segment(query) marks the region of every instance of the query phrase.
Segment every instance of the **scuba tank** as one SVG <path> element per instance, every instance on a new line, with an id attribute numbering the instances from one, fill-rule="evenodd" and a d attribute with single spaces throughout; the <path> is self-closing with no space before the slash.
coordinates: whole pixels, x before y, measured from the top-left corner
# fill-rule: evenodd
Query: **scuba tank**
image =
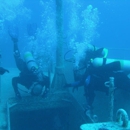
<path id="1" fill-rule="evenodd" d="M 35 69 L 38 69 L 38 66 L 31 52 L 25 52 L 24 57 L 24 59 L 26 63 L 28 70 L 31 71 L 31 69 L 35 67 Z"/>
<path id="2" fill-rule="evenodd" d="M 122 70 L 126 72 L 130 72 L 130 60 L 114 59 L 111 59 L 107 58 L 109 59 L 104 58 L 95 58 L 94 60 L 93 58 L 92 65 L 97 68 L 98 67 L 103 66 L 105 64 L 109 64 L 117 61 L 120 63 L 120 70 Z M 104 59 L 105 59 L 105 63 L 104 63 Z"/>

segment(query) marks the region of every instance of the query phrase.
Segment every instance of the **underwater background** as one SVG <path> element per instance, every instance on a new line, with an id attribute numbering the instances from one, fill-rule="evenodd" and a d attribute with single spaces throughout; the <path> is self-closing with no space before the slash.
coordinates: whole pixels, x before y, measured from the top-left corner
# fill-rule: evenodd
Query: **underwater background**
<path id="1" fill-rule="evenodd" d="M 79 54 L 84 47 L 80 47 L 80 51 L 77 46 L 79 44 L 83 46 L 88 43 L 92 43 L 96 46 L 108 48 L 109 52 L 108 57 L 115 58 L 125 59 L 129 59 L 129 48 L 130 38 L 129 40 L 130 23 L 129 25 L 130 19 L 129 14 L 130 10 L 129 6 L 130 2 L 129 0 L 125 0 L 121 1 L 122 0 L 63 0 L 63 28 L 64 44 L 65 48 L 64 54 L 68 50 L 76 50 Z M 9 67 L 14 67 L 15 65 L 13 54 L 13 45 L 8 33 L 9 26 L 17 26 L 18 28 L 19 45 L 21 53 L 23 53 L 27 50 L 33 50 L 39 57 L 44 56 L 46 60 L 40 61 L 46 66 L 49 64 L 45 61 L 51 60 L 55 62 L 56 38 L 55 15 L 55 1 L 53 0 L 7 0 L 1 1 L 0 10 L 0 48 L 2 57 L 1 62 L 2 66 Z M 33 23 L 35 27 L 28 32 L 28 26 Z M 35 41 L 31 36 L 31 33 L 35 33 L 36 37 Z M 76 55 L 77 58 L 80 54 Z M 50 53 L 55 55 L 50 55 Z"/>
<path id="2" fill-rule="evenodd" d="M 68 58 L 75 57 L 76 61 L 74 65 L 78 65 L 80 58 L 84 55 L 84 51 L 87 44 L 92 44 L 99 47 L 104 47 L 108 49 L 108 58 L 117 59 L 125 59 L 129 60 L 130 44 L 130 37 L 129 39 L 130 31 L 130 19 L 129 15 L 130 11 L 130 0 L 67 0 L 63 0 L 63 5 L 62 9 L 63 15 L 63 29 L 64 55 Z M 50 65 L 55 66 L 56 58 L 57 37 L 56 30 L 56 9 L 55 0 L 0 0 L 0 49 L 1 55 L 0 62 L 2 67 L 9 68 L 15 68 L 16 66 L 15 61 L 13 55 L 13 44 L 11 39 L 9 35 L 9 30 L 17 32 L 18 40 L 18 44 L 21 54 L 23 54 L 27 51 L 32 51 L 35 57 L 39 64 L 42 68 L 46 67 Z M 100 115 L 100 121 L 107 121 L 108 114 L 105 113 L 105 108 L 108 107 L 105 99 L 100 93 L 97 97 L 101 98 L 100 103 L 103 104 L 104 109 L 102 113 L 101 107 L 95 107 L 95 111 Z M 3 80 L 5 77 L 2 75 L 2 86 L 6 86 L 10 87 L 11 92 L 6 95 L 6 94 L 8 89 L 4 88 L 3 94 L 8 98 L 14 96 L 13 90 L 11 86 L 11 80 L 8 82 Z M 86 101 L 83 98 L 83 89 L 79 90 L 74 96 L 82 103 Z M 126 107 L 129 109 L 127 106 L 129 102 L 128 94 L 124 93 L 124 98 L 120 96 L 117 98 L 123 103 L 127 97 Z M 96 102 L 95 106 L 96 106 L 100 106 L 99 102 Z M 60 122 L 59 121 L 56 116 L 56 122 Z M 10 76 L 5 75 L 9 80 Z M 118 101 L 116 104 L 121 106 Z M 16 74 L 9 73 L 13 76 L 12 77 Z M 4 102 L 7 101 L 5 97 Z M 96 101 L 99 101 L 97 98 Z"/>

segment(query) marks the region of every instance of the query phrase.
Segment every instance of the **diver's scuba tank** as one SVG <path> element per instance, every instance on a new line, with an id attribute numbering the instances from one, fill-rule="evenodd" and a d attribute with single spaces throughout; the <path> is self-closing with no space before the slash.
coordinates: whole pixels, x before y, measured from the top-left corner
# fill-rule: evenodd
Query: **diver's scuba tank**
<path id="1" fill-rule="evenodd" d="M 120 65 L 120 70 L 127 71 L 125 72 L 130 72 L 130 60 L 114 59 L 109 59 L 103 58 L 95 58 L 94 60 L 93 58 L 92 65 L 95 67 L 99 67 L 105 64 L 109 64 L 110 63 L 119 61 Z M 105 59 L 105 63 L 104 60 L 104 59 Z"/>
<path id="2" fill-rule="evenodd" d="M 38 68 L 38 66 L 31 52 L 25 52 L 24 55 L 24 59 L 26 63 L 28 69 L 31 71 L 31 70 L 34 66 L 37 70 Z"/>

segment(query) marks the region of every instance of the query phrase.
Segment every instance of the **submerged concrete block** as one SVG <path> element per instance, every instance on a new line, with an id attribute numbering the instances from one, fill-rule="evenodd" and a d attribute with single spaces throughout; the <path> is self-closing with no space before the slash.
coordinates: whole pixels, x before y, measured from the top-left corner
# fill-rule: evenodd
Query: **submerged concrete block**
<path id="1" fill-rule="evenodd" d="M 8 111 L 8 130 L 26 130 L 24 129 L 31 130 L 44 130 L 42 129 L 49 130 L 79 130 L 79 126 L 82 124 L 87 122 L 87 119 L 82 108 L 75 99 L 69 92 L 65 91 L 58 91 L 51 93 L 47 98 L 35 97 L 22 97 L 24 98 L 20 101 L 17 101 L 13 98 L 10 99 L 9 98 L 7 107 Z"/>

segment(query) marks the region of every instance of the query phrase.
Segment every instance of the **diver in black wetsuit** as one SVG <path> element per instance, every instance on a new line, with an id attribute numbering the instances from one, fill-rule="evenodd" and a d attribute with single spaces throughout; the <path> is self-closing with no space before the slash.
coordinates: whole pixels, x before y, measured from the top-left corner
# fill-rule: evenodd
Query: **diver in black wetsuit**
<path id="1" fill-rule="evenodd" d="M 80 60 L 79 65 L 79 69 L 75 70 L 74 71 L 74 77 L 76 82 L 70 84 L 66 84 L 65 87 L 73 87 L 73 91 L 80 86 L 84 86 L 85 94 L 84 94 L 86 98 L 86 105 L 87 103 L 85 110 L 85 111 L 89 111 L 92 107 L 92 103 L 94 99 L 94 94 L 95 88 L 93 87 L 97 87 L 92 85 L 92 88 L 90 84 L 94 82 L 91 80 L 95 80 L 94 79 L 92 75 L 94 71 L 95 72 L 97 70 L 93 71 L 92 63 L 91 65 L 91 63 L 93 59 L 98 58 L 103 58 L 105 59 L 107 57 L 108 51 L 106 48 L 98 48 L 93 45 L 89 44 L 87 46 L 86 52 L 85 52 L 86 54 L 84 58 Z M 80 75 L 79 71 L 83 69 L 85 69 L 85 73 L 81 75 Z"/>
<path id="2" fill-rule="evenodd" d="M 20 93 L 18 89 L 18 84 L 20 84 L 24 86 L 28 89 L 30 90 L 32 95 L 37 95 L 35 96 L 39 95 L 46 96 L 44 95 L 48 92 L 50 84 L 50 80 L 48 76 L 45 76 L 41 70 L 40 71 L 34 59 L 29 60 L 26 62 L 21 58 L 17 43 L 18 41 L 18 37 L 16 33 L 17 32 L 11 32 L 11 30 L 9 30 L 9 34 L 14 44 L 14 56 L 16 63 L 17 67 L 20 71 L 20 72 L 19 76 L 15 77 L 12 78 L 12 85 L 14 89 L 15 94 L 18 99 L 21 99 L 21 97 Z M 32 55 L 31 52 L 27 53 L 27 58 L 28 56 L 32 56 Z M 43 88 L 44 86 L 44 92 L 42 92 Z"/>
<path id="3" fill-rule="evenodd" d="M 108 54 L 108 50 L 105 48 L 98 48 L 93 45 L 89 44 L 88 45 L 86 51 L 86 53 L 85 58 L 80 60 L 79 64 L 79 68 L 80 69 L 74 70 L 74 77 L 76 82 L 72 85 L 74 88 L 74 89 L 77 88 L 73 86 L 78 86 L 83 85 L 83 84 L 87 77 L 88 75 L 89 77 L 90 73 L 89 71 L 92 66 L 91 63 L 93 59 L 98 58 L 104 58 L 104 59 L 106 58 Z M 79 73 L 77 73 L 81 70 L 84 69 L 85 69 L 85 73 L 81 75 Z M 69 87 L 69 85 L 71 86 L 71 84 L 68 84 Z"/>
<path id="4" fill-rule="evenodd" d="M 116 90 L 117 89 L 122 89 L 128 91 L 126 92 L 130 92 L 130 81 L 129 77 L 128 77 L 126 72 L 124 72 L 121 68 L 121 63 L 120 61 L 116 61 L 108 64 L 106 64 L 106 58 L 103 58 L 103 61 L 102 66 L 98 67 L 93 66 L 93 62 L 90 62 L 87 68 L 86 67 L 86 71 L 80 80 L 70 84 L 67 84 L 66 87 L 73 87 L 73 89 L 78 88 L 80 86 L 84 86 L 85 95 L 87 103 L 86 110 L 86 116 L 91 109 L 92 109 L 92 105 L 94 101 L 95 93 L 95 91 L 98 91 L 105 92 L 107 95 L 109 91 L 108 89 L 105 85 L 104 83 L 107 81 L 109 81 L 109 77 L 114 77 L 114 82 Z"/>
<path id="5" fill-rule="evenodd" d="M 109 80 L 109 77 L 114 77 L 115 79 L 115 87 L 117 88 L 121 88 L 127 90 L 130 88 L 130 80 L 125 73 L 120 71 L 121 70 L 121 66 L 119 61 L 108 64 L 106 64 L 106 60 L 107 52 L 105 48 L 101 48 L 97 49 L 93 49 L 89 50 L 89 48 L 86 52 L 86 56 L 84 62 L 83 62 L 86 68 L 86 70 L 84 74 L 83 74 L 79 80 L 77 77 L 76 82 L 70 84 L 66 84 L 65 87 L 73 87 L 73 91 L 80 86 L 84 86 L 84 90 L 85 94 L 84 94 L 86 98 L 86 105 L 87 103 L 86 109 L 86 113 L 92 109 L 92 105 L 94 100 L 95 95 L 95 91 L 101 91 L 107 93 L 108 93 L 108 89 L 109 88 L 105 87 L 104 83 Z M 103 61 L 102 66 L 98 67 L 97 68 L 93 66 L 93 60 L 98 57 L 103 58 Z M 95 48 L 94 45 L 93 48 Z M 123 83 L 122 81 L 123 79 Z M 124 87 L 125 85 L 125 89 Z"/>

